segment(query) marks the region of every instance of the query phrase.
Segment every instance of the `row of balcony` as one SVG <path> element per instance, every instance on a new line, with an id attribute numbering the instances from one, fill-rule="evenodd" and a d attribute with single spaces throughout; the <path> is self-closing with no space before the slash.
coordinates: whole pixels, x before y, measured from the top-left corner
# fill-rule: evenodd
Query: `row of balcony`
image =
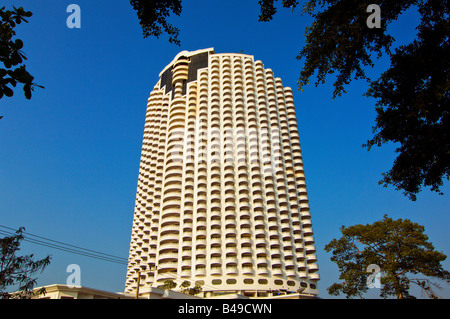
<path id="1" fill-rule="evenodd" d="M 198 258 L 205 258 L 208 254 L 213 258 L 220 257 L 223 255 L 232 260 L 239 254 L 243 256 L 251 256 L 254 254 L 259 262 L 264 262 L 269 256 L 274 260 L 278 260 L 282 257 L 287 263 L 290 260 L 304 261 L 305 259 L 309 264 L 316 261 L 315 251 L 316 252 L 314 245 L 310 244 L 304 247 L 300 246 L 293 251 L 294 247 L 282 246 L 270 246 L 270 248 L 257 248 L 255 252 L 250 243 L 244 243 L 239 246 L 236 244 L 228 244 L 224 247 L 217 246 L 213 246 L 207 249 L 207 244 L 201 244 L 198 239 L 193 245 L 192 241 L 183 241 L 182 248 L 180 251 L 178 242 L 173 237 L 171 241 L 161 241 L 159 247 L 159 253 L 161 258 L 177 258 L 177 256 L 184 258 L 190 258 L 195 255 Z M 157 241 L 144 243 L 138 238 L 132 238 L 130 247 L 131 251 L 130 256 L 145 256 L 156 257 L 157 251 Z"/>
<path id="2" fill-rule="evenodd" d="M 301 270 L 291 269 L 275 268 L 259 267 L 255 268 L 248 266 L 238 267 L 230 264 L 229 266 L 221 267 L 216 266 L 208 268 L 203 266 L 199 266 L 193 269 L 189 267 L 182 268 L 179 274 L 182 277 L 217 275 L 263 275 L 284 276 L 292 278 L 308 278 L 312 280 L 318 280 L 319 276 L 318 273 L 308 273 L 305 269 L 301 268 Z M 175 265 L 166 265 L 159 269 L 158 279 L 161 281 L 165 273 L 176 273 L 178 269 Z"/>

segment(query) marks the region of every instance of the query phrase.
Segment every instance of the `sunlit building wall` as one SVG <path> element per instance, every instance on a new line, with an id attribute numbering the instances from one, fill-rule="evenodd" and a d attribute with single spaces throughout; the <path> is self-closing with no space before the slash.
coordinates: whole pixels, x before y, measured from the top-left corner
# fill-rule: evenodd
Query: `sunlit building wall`
<path id="1" fill-rule="evenodd" d="M 161 72 L 148 101 L 129 255 L 125 292 L 134 293 L 139 282 L 141 291 L 147 287 L 159 287 L 170 278 L 179 286 L 184 281 L 201 284 L 206 296 L 233 292 L 255 297 L 291 293 L 318 295 L 317 282 L 319 278 L 294 102 L 291 88 L 283 86 L 281 79 L 274 77 L 272 70 L 264 67 L 263 63 L 246 54 L 217 54 L 212 48 L 192 52 L 182 51 Z"/>

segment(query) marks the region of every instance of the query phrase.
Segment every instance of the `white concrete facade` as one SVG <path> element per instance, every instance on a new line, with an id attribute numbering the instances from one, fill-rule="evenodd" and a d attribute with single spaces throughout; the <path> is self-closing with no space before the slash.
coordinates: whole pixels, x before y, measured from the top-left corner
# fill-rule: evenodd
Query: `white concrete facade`
<path id="1" fill-rule="evenodd" d="M 281 79 L 274 77 L 272 70 L 264 67 L 263 63 L 246 54 L 216 54 L 212 48 L 191 52 L 183 51 L 164 69 L 148 100 L 127 273 L 125 293 L 135 293 L 140 273 L 140 288 L 161 286 L 168 278 L 179 284 L 186 280 L 192 283 L 199 282 L 208 296 L 229 292 L 234 292 L 253 297 L 271 296 L 275 292 L 301 293 L 308 297 L 318 295 L 317 284 L 319 277 L 294 102 L 291 88 L 283 86 Z"/>

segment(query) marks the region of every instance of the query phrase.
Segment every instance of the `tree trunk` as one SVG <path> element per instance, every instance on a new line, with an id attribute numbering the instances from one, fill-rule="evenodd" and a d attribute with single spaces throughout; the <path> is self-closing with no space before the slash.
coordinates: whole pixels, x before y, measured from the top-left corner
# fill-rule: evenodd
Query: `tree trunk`
<path id="1" fill-rule="evenodd" d="M 393 274 L 394 280 L 394 288 L 396 293 L 397 299 L 403 299 L 402 289 L 401 286 L 400 281 L 397 275 L 395 273 Z"/>

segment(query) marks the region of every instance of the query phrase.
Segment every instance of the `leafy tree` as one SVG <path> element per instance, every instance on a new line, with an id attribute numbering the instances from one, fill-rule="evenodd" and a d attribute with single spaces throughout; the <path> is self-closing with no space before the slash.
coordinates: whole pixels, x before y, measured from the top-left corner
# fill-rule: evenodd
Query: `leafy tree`
<path id="1" fill-rule="evenodd" d="M 398 48 L 391 57 L 392 65 L 377 81 L 372 82 L 366 95 L 377 98 L 375 136 L 364 145 L 369 149 L 375 145 L 380 145 L 391 141 L 401 143 L 397 150 L 398 155 L 391 170 L 383 174 L 383 179 L 379 182 L 385 186 L 392 184 L 399 190 L 403 190 L 405 195 L 414 200 L 422 184 L 441 194 L 439 187 L 443 185 L 443 177 L 449 178 L 450 172 L 450 108 L 450 44 L 449 40 L 450 30 L 450 21 L 448 17 L 450 6 L 448 1 L 435 1 L 430 3 L 425 7 L 421 7 L 420 12 L 424 18 L 418 29 L 418 38 L 408 45 Z M 446 18 L 443 13 L 447 12 Z"/>
<path id="2" fill-rule="evenodd" d="M 197 283 L 194 286 L 194 287 L 189 288 L 188 294 L 195 296 L 196 295 L 202 292 L 203 290 L 202 285 L 201 285 Z"/>
<path id="3" fill-rule="evenodd" d="M 189 281 L 186 280 L 184 281 L 180 284 L 181 292 L 187 294 L 189 290 L 189 288 L 191 284 Z"/>
<path id="4" fill-rule="evenodd" d="M 370 84 L 366 96 L 377 99 L 377 116 L 374 128 L 374 137 L 362 146 L 370 150 L 373 145 L 380 146 L 387 142 L 401 143 L 396 150 L 398 155 L 391 170 L 382 174 L 383 178 L 379 183 L 385 186 L 392 185 L 403 192 L 410 200 L 416 200 L 416 195 L 424 185 L 439 193 L 444 179 L 450 179 L 450 120 L 449 116 L 450 100 L 450 39 L 450 1 L 422 0 L 375 1 L 368 2 L 356 0 L 308 0 L 304 4 L 302 13 L 313 16 L 314 21 L 306 30 L 306 42 L 296 59 L 306 59 L 298 81 L 299 89 L 309 83 L 311 77 L 316 73 L 316 85 L 323 83 L 328 75 L 336 73 L 333 97 L 340 96 L 352 79 L 366 79 Z M 417 7 L 422 20 L 418 28 L 418 38 L 409 45 L 397 48 L 392 55 L 391 48 L 395 38 L 386 32 L 389 24 L 397 19 L 400 14 L 412 7 Z M 378 58 L 386 53 L 391 59 L 391 66 L 378 80 L 373 81 L 366 76 L 365 67 L 374 67 L 373 58 L 374 54 Z M 373 2 L 381 7 L 381 28 L 369 28 L 366 23 L 368 17 L 367 8 Z M 270 21 L 276 12 L 273 0 L 260 0 L 261 10 L 260 21 Z M 283 6 L 295 8 L 299 2 L 290 0 L 282 0 Z"/>
<path id="5" fill-rule="evenodd" d="M 315 85 L 324 84 L 328 75 L 335 75 L 333 98 L 346 92 L 345 87 L 355 78 L 369 81 L 369 88 L 365 96 L 376 98 L 376 123 L 373 129 L 375 135 L 362 146 L 368 149 L 391 142 L 401 144 L 396 150 L 398 155 L 391 169 L 383 174 L 379 184 L 386 186 L 391 185 L 405 194 L 409 199 L 414 200 L 423 187 L 430 187 L 432 191 L 442 194 L 440 190 L 444 179 L 450 179 L 449 107 L 450 69 L 450 5 L 449 0 L 398 0 L 394 1 L 380 0 L 363 1 L 357 0 L 303 0 L 301 14 L 310 15 L 315 20 L 306 29 L 306 43 L 296 58 L 305 62 L 299 76 L 298 85 L 300 89 L 309 84 L 312 77 L 316 77 Z M 179 29 L 167 23 L 166 18 L 172 12 L 179 16 L 181 12 L 181 0 L 154 1 L 150 0 L 130 0 L 137 11 L 145 36 L 153 35 L 159 37 L 163 30 L 169 34 L 169 41 L 179 45 Z M 388 33 L 388 26 L 409 8 L 416 8 L 421 16 L 417 39 L 409 45 L 390 51 L 395 38 Z M 366 74 L 366 68 L 375 66 L 373 59 L 384 55 L 391 58 L 391 66 L 378 80 L 372 81 Z M 277 11 L 276 0 L 259 0 L 260 10 L 259 21 L 267 22 L 272 20 Z M 369 28 L 367 24 L 369 4 L 378 4 L 381 9 L 381 28 Z M 281 0 L 281 5 L 294 11 L 301 4 L 295 0 Z"/>
<path id="6" fill-rule="evenodd" d="M 137 15 L 139 19 L 143 32 L 144 37 L 154 36 L 157 38 L 165 31 L 169 36 L 169 42 L 180 46 L 180 40 L 178 39 L 179 33 L 179 29 L 167 22 L 166 18 L 170 16 L 171 12 L 177 15 L 180 15 L 182 9 L 181 0 L 164 0 L 160 1 L 150 0 L 130 0 L 130 4 L 132 5 L 133 9 L 137 11 Z"/>
<path id="7" fill-rule="evenodd" d="M 33 289 L 36 283 L 37 278 L 30 278 L 38 271 L 43 271 L 45 267 L 49 265 L 50 261 L 50 256 L 40 260 L 34 261 L 33 258 L 33 254 L 24 256 L 16 256 L 16 252 L 20 249 L 21 242 L 24 238 L 23 233 L 25 229 L 22 227 L 17 230 L 15 235 L 5 237 L 0 239 L 0 299 L 18 298 L 26 297 L 33 294 Z M 6 287 L 18 285 L 19 294 L 14 294 L 6 292 Z M 44 290 L 38 290 L 37 295 L 46 291 Z"/>
<path id="8" fill-rule="evenodd" d="M 192 287 L 191 286 L 191 282 L 190 282 L 186 280 L 181 283 L 179 287 L 181 292 L 185 294 L 192 295 L 196 295 L 202 292 L 202 287 L 201 285 L 197 283 Z M 167 290 L 171 290 L 176 288 L 178 286 L 177 285 L 172 279 L 164 280 L 164 284 L 159 287 L 160 288 Z"/>
<path id="9" fill-rule="evenodd" d="M 190 288 L 191 284 L 189 281 L 185 280 L 180 284 L 181 292 L 187 294 L 195 296 L 196 295 L 202 292 L 202 286 L 199 284 L 197 283 L 193 286 L 195 287 L 191 287 Z"/>
<path id="10" fill-rule="evenodd" d="M 173 280 L 169 279 L 164 281 L 164 285 L 161 287 L 166 290 L 170 290 L 174 289 L 177 285 L 176 284 Z"/>
<path id="11" fill-rule="evenodd" d="M 27 59 L 22 50 L 23 46 L 22 40 L 14 38 L 16 36 L 15 27 L 23 22 L 28 22 L 25 18 L 31 17 L 32 13 L 23 9 L 22 7 L 17 8 L 13 7 L 13 10 L 6 10 L 4 6 L 0 10 L 0 62 L 2 62 L 4 68 L 0 68 L 0 99 L 4 97 L 12 97 L 14 93 L 13 88 L 15 88 L 18 83 L 23 84 L 23 88 L 24 94 L 27 99 L 31 98 L 34 87 L 43 87 L 34 83 L 33 84 L 34 77 L 26 70 L 26 66 L 22 63 Z"/>
<path id="12" fill-rule="evenodd" d="M 424 232 L 424 227 L 407 219 L 394 220 L 385 215 L 382 220 L 372 224 L 341 227 L 342 237 L 338 239 L 334 239 L 324 248 L 328 252 L 332 252 L 331 260 L 337 264 L 340 272 L 341 283 L 335 283 L 328 288 L 328 292 L 333 295 L 345 294 L 347 298 L 362 297 L 368 290 L 367 279 L 369 275 L 368 270 L 369 265 L 379 265 L 381 272 L 381 282 L 380 297 L 395 296 L 399 299 L 406 298 L 415 298 L 409 294 L 410 284 L 417 284 L 430 298 L 438 298 L 432 287 L 439 287 L 436 282 L 432 282 L 429 278 L 436 278 L 450 283 L 450 273 L 442 268 L 441 263 L 447 258 L 443 253 L 435 251 Z M 418 279 L 413 276 L 419 274 L 426 275 L 427 279 Z"/>

